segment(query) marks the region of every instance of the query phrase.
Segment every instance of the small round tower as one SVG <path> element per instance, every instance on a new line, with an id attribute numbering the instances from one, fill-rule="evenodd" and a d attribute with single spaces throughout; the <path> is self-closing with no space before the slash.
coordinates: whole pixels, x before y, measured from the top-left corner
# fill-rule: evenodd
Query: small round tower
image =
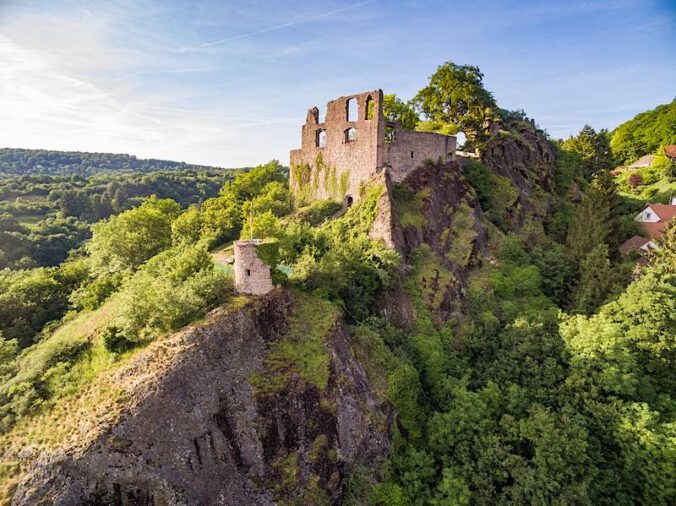
<path id="1" fill-rule="evenodd" d="M 242 294 L 263 295 L 271 291 L 274 287 L 272 280 L 270 267 L 263 262 L 256 254 L 256 247 L 261 241 L 257 239 L 239 240 L 234 243 L 234 269 L 235 289 Z"/>

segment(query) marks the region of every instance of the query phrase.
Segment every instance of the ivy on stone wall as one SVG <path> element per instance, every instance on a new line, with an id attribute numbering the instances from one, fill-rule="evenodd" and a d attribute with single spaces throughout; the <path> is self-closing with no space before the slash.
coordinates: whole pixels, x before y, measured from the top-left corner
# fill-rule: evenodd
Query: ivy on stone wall
<path id="1" fill-rule="evenodd" d="M 338 179 L 336 166 L 325 164 L 322 153 L 318 153 L 312 165 L 305 163 L 292 166 L 292 181 L 295 194 L 298 205 L 305 205 L 317 198 L 320 185 L 321 184 L 325 194 L 330 200 L 341 201 L 345 196 L 349 188 L 349 171 L 343 171 Z"/>

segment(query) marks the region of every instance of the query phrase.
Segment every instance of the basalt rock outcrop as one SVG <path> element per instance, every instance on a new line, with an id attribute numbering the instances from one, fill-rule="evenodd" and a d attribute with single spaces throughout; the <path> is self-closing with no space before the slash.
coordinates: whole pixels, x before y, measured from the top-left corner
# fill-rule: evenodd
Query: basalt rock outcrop
<path id="1" fill-rule="evenodd" d="M 513 120 L 511 121 L 497 121 L 492 124 L 492 134 L 482 151 L 481 161 L 497 175 L 508 178 L 518 191 L 518 199 L 513 209 L 511 226 L 515 229 L 521 227 L 529 217 L 541 220 L 548 210 L 546 202 L 543 206 L 541 201 L 549 202 L 546 194 L 554 192 L 554 173 L 556 166 L 556 155 L 553 145 L 548 141 L 543 132 L 537 129 L 530 122 Z"/>
<path id="2" fill-rule="evenodd" d="M 407 175 L 403 181 L 395 185 L 388 181 L 385 192 L 381 195 L 380 211 L 375 224 L 385 220 L 392 226 L 386 242 L 391 242 L 400 254 L 403 260 L 401 282 L 381 297 L 381 311 L 399 325 L 406 327 L 417 317 L 415 307 L 405 287 L 406 280 L 413 281 L 422 298 L 422 302 L 431 310 L 437 323 L 442 324 L 452 317 L 458 315 L 469 272 L 480 264 L 487 247 L 487 233 L 481 221 L 481 211 L 475 192 L 463 177 L 461 164 L 454 160 L 443 164 L 430 162 L 420 166 Z M 385 209 L 385 218 L 381 216 Z"/>
<path id="3" fill-rule="evenodd" d="M 83 439 L 57 452 L 43 452 L 31 466 L 15 492 L 12 505 L 50 504 L 61 505 L 96 504 L 133 505 L 268 505 L 304 498 L 307 504 L 339 502 L 345 477 L 356 462 L 371 462 L 387 454 L 390 413 L 372 394 L 364 371 L 351 352 L 348 335 L 337 318 L 323 341 L 330 357 L 328 382 L 322 390 L 293 372 L 274 394 L 258 395 L 251 378 L 266 371 L 268 348 L 284 336 L 297 305 L 294 294 L 277 289 L 263 298 L 249 300 L 239 309 L 216 308 L 203 322 L 152 344 L 116 372 L 121 382 L 126 378 L 148 377 L 130 390 L 120 418 L 84 435 Z"/>

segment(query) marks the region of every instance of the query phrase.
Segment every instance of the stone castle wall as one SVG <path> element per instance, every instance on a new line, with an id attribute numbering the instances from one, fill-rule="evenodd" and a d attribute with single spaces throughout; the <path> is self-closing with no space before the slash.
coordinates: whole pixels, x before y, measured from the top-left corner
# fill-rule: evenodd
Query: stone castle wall
<path id="1" fill-rule="evenodd" d="M 445 163 L 449 161 L 454 157 L 456 145 L 456 138 L 452 136 L 441 135 L 435 133 L 408 131 L 396 123 L 387 127 L 392 129 L 392 143 L 385 143 L 382 147 L 381 164 L 389 167 L 389 172 L 393 181 L 400 182 L 414 169 L 429 160 Z"/>
<path id="2" fill-rule="evenodd" d="M 328 103 L 325 119 L 321 122 L 319 111 L 316 107 L 308 110 L 306 122 L 302 127 L 301 148 L 290 152 L 291 175 L 290 179 L 292 191 L 301 202 L 322 199 L 343 200 L 347 195 L 358 200 L 360 186 L 385 167 L 389 168 L 393 180 L 402 181 L 406 174 L 429 159 L 447 161 L 455 154 L 455 137 L 431 133 L 406 131 L 397 123 L 387 123 L 383 113 L 383 90 L 374 90 L 358 94 L 341 97 Z M 349 104 L 358 104 L 358 111 L 353 111 Z M 348 135 L 351 128 L 355 136 Z"/>
<path id="3" fill-rule="evenodd" d="M 341 97 L 328 103 L 324 122 L 319 122 L 319 109 L 313 108 L 308 111 L 306 123 L 302 128 L 301 149 L 291 151 L 291 163 L 292 171 L 302 163 L 314 168 L 313 179 L 300 183 L 314 185 L 313 199 L 328 199 L 341 200 L 347 195 L 357 196 L 359 183 L 369 178 L 379 164 L 378 139 L 382 139 L 385 126 L 382 114 L 382 91 L 377 90 L 356 95 Z M 348 118 L 349 100 L 355 100 L 358 105 L 357 116 Z M 346 137 L 349 128 L 356 130 L 356 139 L 350 142 Z M 319 140 L 319 131 L 325 132 L 325 144 L 321 147 Z M 318 156 L 324 163 L 324 168 L 317 167 Z M 369 109 L 372 113 L 370 119 L 366 116 Z M 294 180 L 292 172 L 292 184 Z"/>
<path id="4" fill-rule="evenodd" d="M 234 267 L 235 289 L 240 293 L 255 295 L 264 295 L 271 291 L 274 287 L 271 276 L 271 268 L 259 259 L 256 253 L 256 241 L 252 240 L 241 240 L 234 243 Z"/>

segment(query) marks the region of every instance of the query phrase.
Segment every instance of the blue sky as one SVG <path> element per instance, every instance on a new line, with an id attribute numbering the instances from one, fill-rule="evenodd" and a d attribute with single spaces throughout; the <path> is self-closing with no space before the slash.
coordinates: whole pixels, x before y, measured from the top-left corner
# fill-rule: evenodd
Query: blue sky
<path id="1" fill-rule="evenodd" d="M 505 109 L 522 108 L 555 137 L 565 137 L 589 123 L 596 128 L 612 128 L 639 112 L 670 101 L 676 96 L 676 4 L 671 2 L 620 0 L 558 1 L 468 1 L 416 0 L 316 1 L 43 0 L 0 0 L 0 146 L 115 152 L 223 166 L 253 165 L 275 158 L 288 163 L 288 150 L 297 147 L 307 108 L 316 105 L 322 110 L 333 97 L 378 88 L 408 100 L 423 86 L 439 64 L 448 61 L 479 66 L 485 75 L 485 84 Z"/>

